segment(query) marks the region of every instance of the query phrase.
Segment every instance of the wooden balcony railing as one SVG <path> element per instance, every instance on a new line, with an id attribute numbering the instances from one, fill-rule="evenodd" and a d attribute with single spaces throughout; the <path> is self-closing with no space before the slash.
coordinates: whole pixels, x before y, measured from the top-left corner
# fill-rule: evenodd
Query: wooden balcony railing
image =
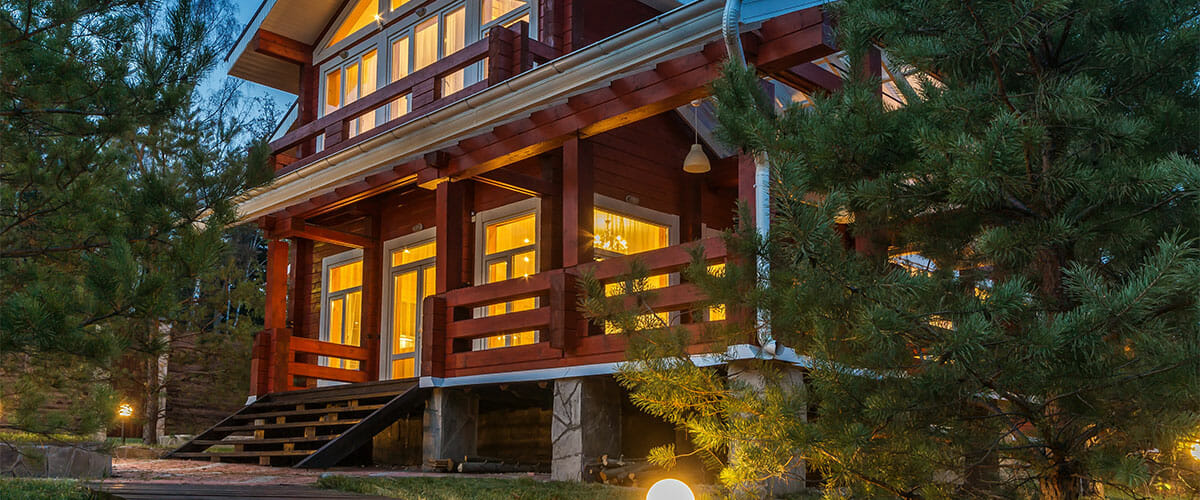
<path id="1" fill-rule="evenodd" d="M 545 63 L 558 55 L 555 49 L 528 37 L 528 23 L 520 22 L 508 28 L 498 26 L 490 29 L 487 37 L 381 88 L 314 121 L 298 125 L 295 129 L 270 144 L 277 175 L 297 169 L 350 146 L 381 134 L 393 127 L 420 117 L 532 68 L 534 64 Z M 376 111 L 404 96 L 408 96 L 411 111 L 349 138 L 351 122 L 362 116 Z M 447 76 L 481 62 L 485 61 L 486 77 L 449 95 L 443 95 L 443 81 Z M 315 151 L 315 138 L 324 135 L 324 146 L 321 152 Z"/>
<path id="2" fill-rule="evenodd" d="M 706 259 L 711 263 L 724 262 L 726 255 L 725 243 L 719 237 L 624 257 L 539 273 L 527 277 L 451 291 L 425 299 L 422 332 L 422 373 L 438 377 L 447 377 L 617 361 L 623 359 L 626 343 L 623 335 L 606 335 L 589 326 L 577 309 L 580 293 L 576 278 L 588 271 L 598 280 L 610 282 L 622 278 L 636 259 L 652 276 L 678 272 L 692 262 L 692 249 L 700 246 Z M 681 283 L 653 290 L 644 304 L 659 314 L 694 310 L 706 297 L 694 284 Z M 499 335 L 534 330 L 541 332 L 539 342 L 527 345 L 484 350 L 472 350 L 472 341 Z M 539 308 L 493 316 L 475 317 L 477 308 L 537 297 Z M 631 296 L 627 299 L 632 307 L 637 298 Z"/>

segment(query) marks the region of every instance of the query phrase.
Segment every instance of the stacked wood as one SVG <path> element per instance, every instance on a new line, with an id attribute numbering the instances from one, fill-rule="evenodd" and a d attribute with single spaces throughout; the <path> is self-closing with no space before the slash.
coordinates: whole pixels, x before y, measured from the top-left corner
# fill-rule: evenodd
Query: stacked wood
<path id="1" fill-rule="evenodd" d="M 426 463 L 431 469 L 442 472 L 455 473 L 511 473 L 536 472 L 541 469 L 541 464 L 486 457 L 475 457 L 465 456 L 460 459 L 447 458 L 441 459 L 427 459 Z"/>
<path id="2" fill-rule="evenodd" d="M 639 485 L 646 479 L 648 475 L 656 470 L 655 466 L 644 459 L 635 460 L 622 457 L 615 459 L 603 455 L 598 461 L 585 466 L 585 473 L 586 479 L 606 484 L 622 486 L 634 486 Z"/>

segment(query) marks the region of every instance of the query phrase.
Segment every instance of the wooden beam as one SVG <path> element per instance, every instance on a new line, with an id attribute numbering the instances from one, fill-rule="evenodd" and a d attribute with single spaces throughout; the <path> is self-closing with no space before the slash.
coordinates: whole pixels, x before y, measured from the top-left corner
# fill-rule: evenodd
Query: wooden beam
<path id="1" fill-rule="evenodd" d="M 778 80 L 811 93 L 821 91 L 833 93 L 840 90 L 843 83 L 841 77 L 813 63 L 809 62 L 797 65 L 785 70 L 771 74 Z"/>
<path id="2" fill-rule="evenodd" d="M 743 203 L 747 206 L 746 220 L 739 220 L 739 224 L 743 227 L 753 227 L 755 219 L 755 165 L 753 156 L 741 152 L 737 158 L 738 201 Z"/>
<path id="3" fill-rule="evenodd" d="M 263 29 L 259 29 L 251 42 L 251 46 L 255 52 L 296 64 L 301 65 L 311 65 L 313 50 L 312 46 L 273 32 Z"/>
<path id="4" fill-rule="evenodd" d="M 364 248 L 374 245 L 374 240 L 368 237 L 351 233 L 321 227 L 308 224 L 295 217 L 281 220 L 276 226 L 274 236 L 278 238 L 301 238 L 328 243 L 349 248 Z"/>
<path id="5" fill-rule="evenodd" d="M 291 243 L 294 250 L 294 257 L 292 271 L 292 302 L 291 307 L 292 327 L 295 334 L 302 337 L 309 333 L 308 320 L 311 309 L 313 259 L 313 241 L 302 238 L 294 238 Z"/>
<path id="6" fill-rule="evenodd" d="M 501 168 L 489 172 L 484 176 L 474 177 L 477 181 L 523 194 L 530 197 L 549 196 L 556 195 L 557 188 L 554 183 L 543 179 Z"/>
<path id="7" fill-rule="evenodd" d="M 594 179 L 593 156 L 591 143 L 576 136 L 569 139 L 563 144 L 562 187 L 562 256 L 564 267 L 571 267 L 594 260 Z"/>
<path id="8" fill-rule="evenodd" d="M 758 48 L 754 63 L 761 71 L 772 72 L 824 57 L 837 51 L 833 30 L 828 18 L 818 10 L 809 9 L 776 18 L 764 23 L 762 30 L 765 40 Z"/>

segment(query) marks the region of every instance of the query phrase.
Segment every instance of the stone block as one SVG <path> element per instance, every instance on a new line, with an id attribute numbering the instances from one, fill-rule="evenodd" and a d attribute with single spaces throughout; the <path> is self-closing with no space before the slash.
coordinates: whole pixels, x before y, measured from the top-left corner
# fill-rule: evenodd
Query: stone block
<path id="1" fill-rule="evenodd" d="M 111 456 L 103 453 L 74 446 L 44 445 L 0 445 L 0 477 L 49 477 L 93 479 L 111 476 Z"/>
<path id="2" fill-rule="evenodd" d="M 620 456 L 621 434 L 621 403 L 622 393 L 614 380 L 608 377 L 559 379 L 555 381 L 551 430 L 552 459 L 551 480 L 582 481 L 585 465 L 606 454 L 613 456 Z"/>

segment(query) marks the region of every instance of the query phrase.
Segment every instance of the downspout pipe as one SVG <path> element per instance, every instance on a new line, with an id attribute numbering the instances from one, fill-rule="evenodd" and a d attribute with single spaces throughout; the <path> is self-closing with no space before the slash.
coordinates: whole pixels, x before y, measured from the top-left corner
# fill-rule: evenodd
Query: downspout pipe
<path id="1" fill-rule="evenodd" d="M 755 229 L 760 238 L 764 240 L 768 237 L 770 221 L 769 187 L 770 183 L 770 166 L 767 154 L 763 152 L 754 156 L 755 169 L 754 198 Z M 741 0 L 726 0 L 722 18 L 722 33 L 729 58 L 745 69 L 746 61 L 740 38 L 741 10 L 742 4 Z M 756 311 L 756 322 L 757 338 L 764 357 L 774 358 L 779 348 L 771 333 L 769 312 L 761 308 Z M 769 263 L 761 254 L 756 261 L 758 287 L 764 288 L 768 285 Z"/>

